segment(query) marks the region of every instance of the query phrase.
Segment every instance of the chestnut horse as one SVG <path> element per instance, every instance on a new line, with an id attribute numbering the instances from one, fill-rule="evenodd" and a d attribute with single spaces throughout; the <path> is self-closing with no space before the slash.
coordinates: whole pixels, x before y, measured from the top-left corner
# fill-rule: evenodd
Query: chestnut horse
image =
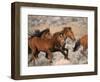
<path id="1" fill-rule="evenodd" d="M 77 51 L 79 48 L 81 44 L 83 47 L 83 51 L 85 51 L 88 47 L 88 35 L 86 34 L 80 38 L 75 44 L 75 46 L 73 50 L 73 51 Z"/>
<path id="2" fill-rule="evenodd" d="M 64 27 L 64 29 L 60 32 L 64 34 L 63 35 L 65 39 L 69 38 L 73 41 L 75 41 L 76 40 L 73 32 L 71 27 Z"/>
<path id="3" fill-rule="evenodd" d="M 32 34 L 30 38 L 28 38 L 28 42 L 31 38 L 35 37 L 39 37 L 45 39 L 51 39 L 52 35 L 50 34 L 50 30 L 48 28 L 41 31 L 39 30 L 35 30 L 35 33 L 33 35 Z M 32 51 L 28 45 L 28 53 L 29 55 Z"/>
<path id="4" fill-rule="evenodd" d="M 33 60 L 36 60 L 34 59 L 38 57 L 38 53 L 41 51 L 46 52 L 48 54 L 47 57 L 50 61 L 50 63 L 52 59 L 52 55 L 51 51 L 55 46 L 57 43 L 60 44 L 61 47 L 64 43 L 64 39 L 62 34 L 60 33 L 57 35 L 53 35 L 51 39 L 45 38 L 47 39 L 39 37 L 34 37 L 30 39 L 29 40 L 29 47 L 30 47 L 32 51 L 32 55 L 33 55 L 29 62 Z"/>

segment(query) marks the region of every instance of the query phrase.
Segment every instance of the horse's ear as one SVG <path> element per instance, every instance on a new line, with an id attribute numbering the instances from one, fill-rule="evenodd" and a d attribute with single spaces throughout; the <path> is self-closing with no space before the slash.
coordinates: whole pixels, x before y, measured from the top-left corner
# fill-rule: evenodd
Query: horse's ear
<path id="1" fill-rule="evenodd" d="M 63 30 L 66 30 L 67 32 L 68 28 L 66 27 L 65 26 Z"/>
<path id="2" fill-rule="evenodd" d="M 68 27 L 69 30 L 71 30 L 71 27 Z"/>
<path id="3" fill-rule="evenodd" d="M 47 28 L 47 32 L 50 32 L 50 30 L 51 29 Z"/>
<path id="4" fill-rule="evenodd" d="M 71 30 L 71 27 L 64 27 L 64 30 Z"/>
<path id="5" fill-rule="evenodd" d="M 58 34 L 61 36 L 63 36 L 63 33 Z"/>
<path id="6" fill-rule="evenodd" d="M 36 31 L 35 29 L 35 33 L 38 33 L 36 34 L 40 33 L 40 31 L 38 28 Z"/>

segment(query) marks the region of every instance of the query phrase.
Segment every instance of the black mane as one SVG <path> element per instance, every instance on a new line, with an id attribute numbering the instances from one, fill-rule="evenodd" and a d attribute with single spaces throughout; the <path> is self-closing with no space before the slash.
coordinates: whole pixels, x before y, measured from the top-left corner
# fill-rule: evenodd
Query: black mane
<path id="1" fill-rule="evenodd" d="M 43 33 L 44 35 L 45 32 L 49 32 L 49 29 L 48 28 L 41 31 L 39 30 L 35 30 L 35 31 L 31 37 L 35 37 L 33 36 L 37 37 L 41 37 Z"/>

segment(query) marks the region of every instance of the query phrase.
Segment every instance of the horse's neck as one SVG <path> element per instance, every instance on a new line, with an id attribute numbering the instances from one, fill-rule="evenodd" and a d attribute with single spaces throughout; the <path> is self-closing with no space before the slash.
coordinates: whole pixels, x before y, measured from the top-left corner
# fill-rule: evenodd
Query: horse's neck
<path id="1" fill-rule="evenodd" d="M 64 37 L 66 39 L 68 38 L 68 35 L 66 35 L 67 34 L 65 31 L 65 30 L 60 31 L 64 34 Z M 65 33 L 66 33 L 66 34 Z"/>
<path id="2" fill-rule="evenodd" d="M 56 38 L 52 38 L 51 41 L 51 43 L 54 47 L 57 43 L 57 42 Z"/>

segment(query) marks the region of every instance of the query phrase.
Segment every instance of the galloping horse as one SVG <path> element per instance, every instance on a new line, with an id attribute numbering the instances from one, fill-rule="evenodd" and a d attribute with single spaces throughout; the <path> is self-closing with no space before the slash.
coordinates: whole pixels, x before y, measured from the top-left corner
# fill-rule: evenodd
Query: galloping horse
<path id="1" fill-rule="evenodd" d="M 54 35 L 59 35 L 57 34 L 62 33 L 64 38 L 64 41 L 66 41 L 67 38 L 69 38 L 73 41 L 75 41 L 76 40 L 73 32 L 71 27 L 64 27 L 64 29 L 62 31 L 54 33 Z M 69 59 L 68 56 L 68 50 L 69 49 L 65 48 L 66 42 L 63 43 L 65 44 L 62 46 L 58 46 L 57 43 L 55 47 L 57 47 L 53 50 L 58 51 L 62 52 L 65 58 L 65 59 Z M 67 51 L 67 55 L 65 52 L 63 51 Z"/>
<path id="2" fill-rule="evenodd" d="M 75 41 L 76 40 L 73 32 L 71 27 L 64 27 L 64 29 L 60 32 L 63 33 L 64 38 L 67 39 L 68 37 L 73 41 Z"/>
<path id="3" fill-rule="evenodd" d="M 35 30 L 34 34 L 30 36 L 32 37 L 28 38 L 28 42 L 31 38 L 35 37 L 39 37 L 43 39 L 51 39 L 52 35 L 50 34 L 50 30 L 48 28 L 41 31 L 39 30 Z M 31 53 L 32 51 L 28 45 L 28 53 Z"/>
<path id="4" fill-rule="evenodd" d="M 32 55 L 33 55 L 30 61 L 29 62 L 33 60 L 36 60 L 34 59 L 38 57 L 38 53 L 41 51 L 45 52 L 49 55 L 45 56 L 50 60 L 50 63 L 52 59 L 52 55 L 51 51 L 55 46 L 57 43 L 60 44 L 61 47 L 64 43 L 64 39 L 62 34 L 60 33 L 57 35 L 53 35 L 51 39 L 46 38 L 45 40 L 45 38 L 37 37 L 33 37 L 30 39 L 29 40 L 29 47 L 30 47 L 32 51 Z"/>
<path id="5" fill-rule="evenodd" d="M 74 49 L 73 47 L 73 51 L 77 51 L 79 48 L 81 44 L 83 47 L 83 51 L 85 51 L 88 47 L 88 35 L 86 34 L 80 38 L 76 43 Z"/>

